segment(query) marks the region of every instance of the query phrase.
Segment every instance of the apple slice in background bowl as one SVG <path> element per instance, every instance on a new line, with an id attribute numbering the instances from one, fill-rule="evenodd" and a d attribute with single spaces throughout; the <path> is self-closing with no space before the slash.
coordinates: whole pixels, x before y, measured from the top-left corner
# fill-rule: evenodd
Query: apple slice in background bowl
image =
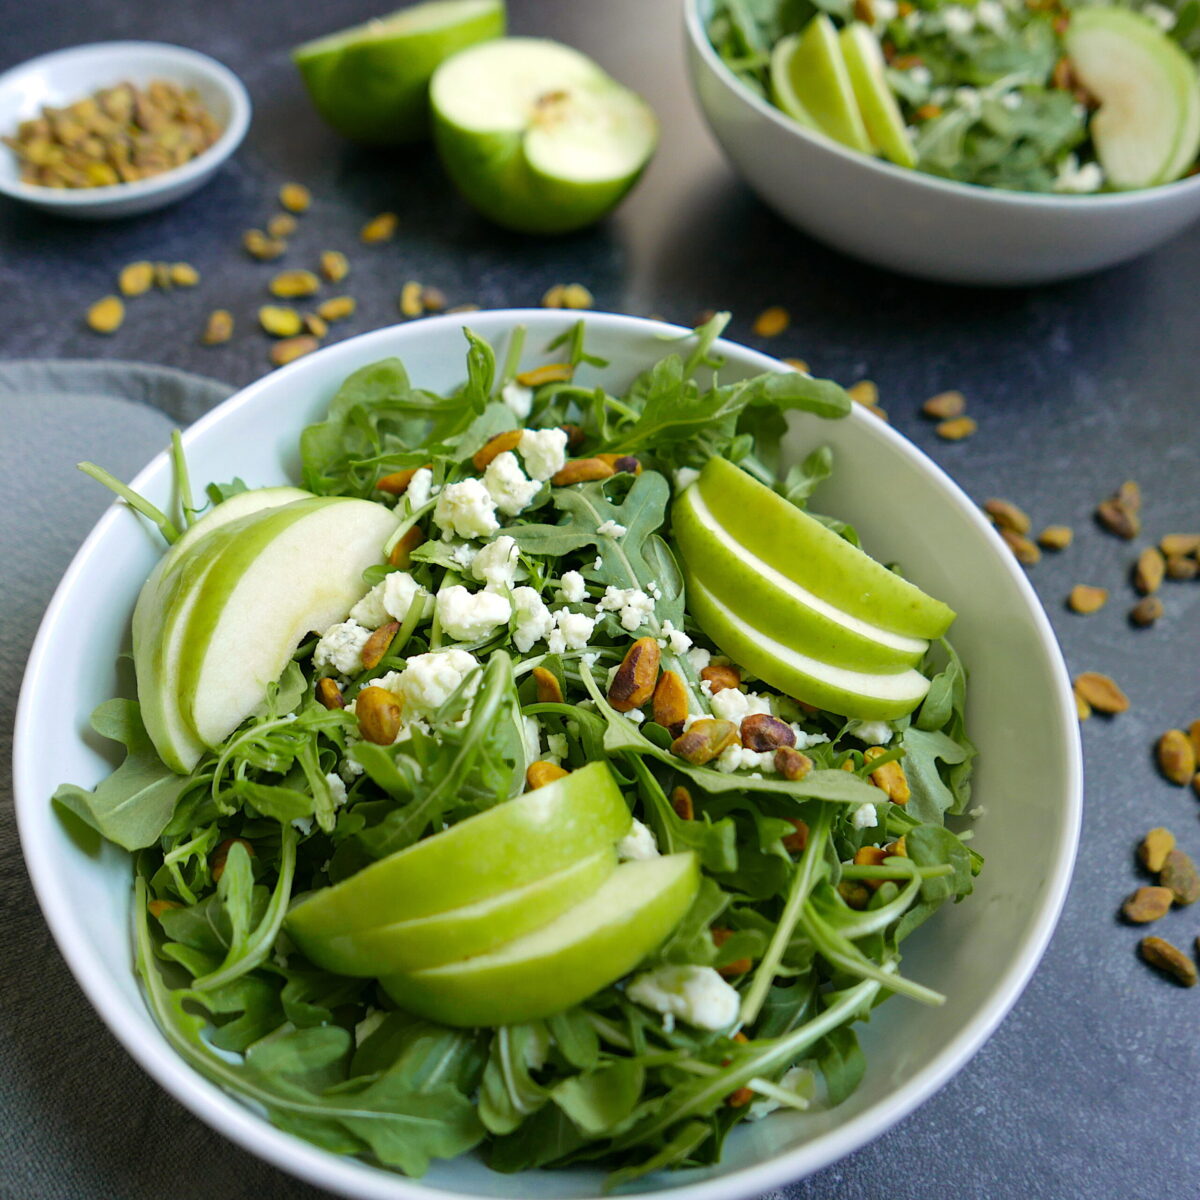
<path id="1" fill-rule="evenodd" d="M 784 443 L 784 469 L 819 444 L 830 445 L 836 469 L 821 491 L 821 508 L 856 525 L 866 548 L 881 561 L 902 563 L 907 578 L 957 611 L 953 638 L 972 676 L 968 722 L 979 752 L 975 801 L 987 811 L 977 822 L 975 844 L 988 860 L 969 903 L 946 907 L 905 944 L 905 970 L 948 997 L 936 1011 L 898 998 L 877 1011 L 861 1034 L 869 1068 L 860 1089 L 834 1110 L 781 1115 L 733 1131 L 717 1166 L 647 1179 L 631 1194 L 677 1192 L 691 1200 L 731 1200 L 767 1192 L 851 1152 L 909 1112 L 963 1066 L 1016 1000 L 1049 939 L 1070 879 L 1080 812 L 1079 733 L 1068 679 L 1045 614 L 1018 566 L 971 502 L 940 469 L 895 431 L 856 409 L 842 422 L 797 417 Z M 279 1130 L 196 1073 L 172 1048 L 150 1016 L 133 971 L 129 932 L 132 901 L 130 856 L 65 824 L 48 799 L 64 778 L 90 786 L 113 765 L 86 732 L 89 713 L 104 699 L 130 692 L 117 660 L 139 589 L 161 556 L 161 547 L 125 506 L 113 505 L 82 547 L 52 600 L 29 660 L 13 739 L 16 806 L 23 849 L 40 903 L 65 957 L 90 1000 L 129 1051 L 172 1095 L 237 1143 L 315 1185 L 347 1196 L 396 1200 L 520 1195 L 528 1200 L 602 1195 L 603 1173 L 587 1167 L 509 1177 L 493 1174 L 473 1156 L 435 1164 L 422 1180 L 408 1179 L 316 1148 Z M 442 391 L 462 381 L 462 318 L 445 316 L 378 331 L 333 345 L 250 386 L 187 430 L 183 442 L 195 483 L 239 477 L 256 486 L 298 480 L 297 439 L 302 427 L 320 418 L 341 382 L 357 368 L 395 354 L 418 386 Z M 589 313 L 586 348 L 609 365 L 580 371 L 580 379 L 619 391 L 665 352 L 663 339 L 688 336 L 679 328 L 635 318 Z M 472 329 L 500 346 L 517 323 L 528 328 L 523 368 L 543 362 L 546 346 L 575 323 L 570 313 L 530 310 L 471 314 Z M 729 382 L 779 367 L 773 360 L 732 343 L 717 342 Z M 171 467 L 164 453 L 133 481 L 134 488 L 160 507 L 172 502 Z"/>

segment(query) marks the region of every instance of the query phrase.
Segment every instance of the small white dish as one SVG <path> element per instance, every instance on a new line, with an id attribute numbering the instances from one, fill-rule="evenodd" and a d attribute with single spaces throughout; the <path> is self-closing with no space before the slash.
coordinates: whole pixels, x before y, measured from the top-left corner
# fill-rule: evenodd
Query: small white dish
<path id="1" fill-rule="evenodd" d="M 217 61 L 201 53 L 173 45 L 136 41 L 93 43 L 49 53 L 14 67 L 0 76 L 0 133 L 12 135 L 20 121 L 36 117 L 45 105 L 66 106 L 101 89 L 126 81 L 142 86 L 158 78 L 195 90 L 223 130 L 218 140 L 204 152 L 183 165 L 147 179 L 96 188 L 50 188 L 21 182 L 16 154 L 0 145 L 0 193 L 42 210 L 77 219 L 103 219 L 138 215 L 175 202 L 202 186 L 241 143 L 249 124 L 252 109 L 246 89 L 236 75 Z"/>
<path id="2" fill-rule="evenodd" d="M 710 128 L 735 169 L 769 206 L 798 228 L 852 256 L 901 273 L 941 282 L 977 285 L 1029 285 L 1068 279 L 1130 260 L 1169 240 L 1200 216 L 1200 175 L 1140 191 L 1091 195 L 1052 195 L 1015 192 L 949 181 L 859 153 L 804 128 L 743 85 L 721 60 L 705 33 L 714 0 L 684 0 L 689 72 L 693 88 Z"/>
<path id="3" fill-rule="evenodd" d="M 1079 732 L 1070 681 L 1046 614 L 1021 568 L 970 499 L 914 444 L 858 406 L 842 421 L 796 416 L 783 448 L 784 468 L 819 443 L 831 446 L 836 469 L 819 494 L 821 508 L 854 523 L 869 548 L 958 611 L 952 637 L 971 675 L 967 726 L 980 751 L 973 803 L 980 806 L 974 843 L 987 861 L 967 902 L 944 907 L 905 944 L 904 972 L 948 996 L 940 1009 L 893 997 L 859 1030 L 869 1069 L 859 1090 L 834 1110 L 773 1116 L 735 1129 L 715 1167 L 648 1177 L 628 1197 L 665 1195 L 683 1200 L 742 1200 L 777 1188 L 858 1149 L 910 1112 L 964 1066 L 1016 1001 L 1045 949 L 1068 889 L 1083 805 Z M 59 782 L 94 785 L 114 764 L 87 729 L 93 707 L 121 692 L 117 651 L 129 644 L 129 621 L 141 585 L 165 549 L 161 539 L 125 505 L 112 505 L 79 550 L 47 610 L 28 662 L 13 733 L 15 806 L 23 851 L 37 897 L 65 959 L 97 1012 L 146 1071 L 195 1114 L 245 1148 L 314 1185 L 358 1200 L 601 1199 L 605 1173 L 590 1167 L 505 1175 L 490 1172 L 476 1154 L 436 1163 L 423 1179 L 409 1179 L 327 1152 L 283 1132 L 195 1072 L 168 1043 L 146 1008 L 133 967 L 131 942 L 132 868 L 129 855 L 107 842 L 88 852 L 75 842 L 49 800 Z M 401 358 L 415 386 L 443 392 L 465 376 L 463 317 L 447 315 L 386 328 L 335 344 L 258 380 L 195 423 L 182 437 L 193 485 L 241 476 L 251 487 L 299 479 L 298 438 L 303 426 L 323 418 L 340 384 L 355 370 L 389 356 Z M 585 344 L 609 365 L 581 369 L 581 382 L 621 392 L 688 331 L 647 319 L 588 312 Z M 527 328 L 523 370 L 546 361 L 547 346 L 574 326 L 576 313 L 542 309 L 472 313 L 470 327 L 502 351 L 515 325 Z M 775 359 L 720 340 L 713 349 L 728 360 L 721 379 L 730 382 L 781 367 Z M 165 509 L 173 503 L 172 466 L 163 452 L 132 481 L 132 488 Z"/>

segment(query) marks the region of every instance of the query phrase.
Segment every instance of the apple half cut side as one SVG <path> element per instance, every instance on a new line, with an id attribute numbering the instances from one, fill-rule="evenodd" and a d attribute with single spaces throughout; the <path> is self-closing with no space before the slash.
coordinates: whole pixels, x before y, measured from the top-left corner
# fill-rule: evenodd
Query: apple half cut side
<path id="1" fill-rule="evenodd" d="M 773 93 L 780 108 L 795 119 L 814 128 L 833 140 L 852 149 L 869 154 L 872 148 L 859 108 L 835 28 L 827 16 L 818 13 L 801 33 L 782 39 L 772 54 L 770 71 Z"/>
<path id="2" fill-rule="evenodd" d="M 495 806 L 379 860 L 345 880 L 309 895 L 293 907 L 287 918 L 287 928 L 298 944 L 320 940 L 326 943 L 348 933 L 426 917 L 471 905 L 535 882 L 613 846 L 630 829 L 631 815 L 606 763 L 597 761 L 543 786 Z"/>
<path id="3" fill-rule="evenodd" d="M 689 571 L 719 600 L 737 610 L 752 626 L 771 629 L 784 645 L 833 666 L 862 671 L 897 671 L 920 664 L 928 648 L 928 640 L 898 635 L 846 613 L 768 564 L 732 538 L 713 517 L 698 488 L 688 487 L 675 505 L 672 514 L 672 534 Z"/>
<path id="4" fill-rule="evenodd" d="M 440 65 L 430 84 L 435 141 L 445 169 L 466 199 L 488 218 L 507 228 L 529 233 L 563 233 L 593 223 L 615 206 L 638 178 L 657 145 L 658 129 L 652 110 L 634 93 L 616 82 L 589 59 L 571 48 L 544 39 L 505 38 L 470 47 Z"/>
<path id="5" fill-rule="evenodd" d="M 309 936 L 304 921 L 290 923 L 287 931 L 301 951 L 315 964 L 337 974 L 373 978 L 385 974 L 429 968 L 484 953 L 546 924 L 596 891 L 613 872 L 618 864 L 615 848 L 611 845 L 544 877 L 477 902 L 424 917 L 363 929 L 345 929 L 328 936 Z"/>
<path id="6" fill-rule="evenodd" d="M 893 720 L 912 712 L 928 692 L 930 682 L 920 672 L 910 669 L 892 673 L 869 673 L 832 666 L 788 647 L 766 630 L 749 625 L 745 616 L 722 603 L 689 572 L 685 571 L 689 607 L 699 627 L 734 661 L 785 694 L 831 712 L 862 720 Z"/>
<path id="7" fill-rule="evenodd" d="M 902 637 L 931 640 L 943 636 L 956 616 L 949 606 L 930 596 L 728 461 L 714 456 L 705 465 L 694 484 L 712 517 L 738 546 L 847 615 Z"/>
<path id="8" fill-rule="evenodd" d="M 343 136 L 362 144 L 384 146 L 401 144 L 427 138 L 430 129 L 428 83 L 439 63 L 467 46 L 504 35 L 505 26 L 504 0 L 432 0 L 297 47 L 292 55 L 316 109 L 325 121 Z"/>
<path id="9" fill-rule="evenodd" d="M 854 22 L 839 31 L 839 42 L 856 101 L 869 138 L 875 149 L 890 161 L 902 167 L 911 168 L 916 165 L 916 154 L 897 101 L 887 80 L 885 60 L 879 42 L 871 28 L 861 22 Z"/>
<path id="10" fill-rule="evenodd" d="M 1195 67 L 1182 49 L 1143 15 L 1115 7 L 1088 7 L 1073 9 L 1063 41 L 1075 78 L 1101 103 L 1090 123 L 1090 132 L 1108 185 L 1117 189 L 1137 189 L 1171 181 L 1188 171 L 1200 151 L 1200 84 Z"/>
<path id="11" fill-rule="evenodd" d="M 694 854 L 690 852 L 621 864 L 593 895 L 539 929 L 486 954 L 424 970 L 381 977 L 382 988 L 401 1007 L 418 1016 L 457 1027 L 492 1027 L 542 1018 L 568 1008 L 621 978 L 661 945 L 690 907 L 699 887 L 699 871 Z"/>

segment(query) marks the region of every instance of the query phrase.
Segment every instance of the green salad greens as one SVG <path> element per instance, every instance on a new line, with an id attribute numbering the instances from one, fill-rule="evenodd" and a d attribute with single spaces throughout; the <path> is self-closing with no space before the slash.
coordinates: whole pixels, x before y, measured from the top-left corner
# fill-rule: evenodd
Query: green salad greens
<path id="1" fill-rule="evenodd" d="M 523 332 L 514 329 L 501 364 L 493 347 L 467 330 L 466 383 L 445 396 L 416 387 L 395 358 L 359 369 L 342 384 L 325 419 L 302 432 L 303 486 L 321 496 L 352 496 L 394 507 L 407 554 L 369 569 L 350 619 L 306 637 L 258 710 L 184 775 L 159 761 L 133 699 L 110 699 L 93 714 L 94 730 L 126 747 L 125 761 L 92 791 L 65 783 L 54 801 L 134 855 L 136 964 L 152 1014 L 173 1047 L 204 1076 L 314 1145 L 412 1175 L 475 1148 L 497 1172 L 593 1162 L 609 1170 L 613 1188 L 652 1171 L 714 1163 L 731 1128 L 773 1110 L 836 1106 L 856 1088 L 867 1067 L 855 1029 L 885 997 L 937 1005 L 943 997 L 900 972 L 901 943 L 945 902 L 965 898 L 983 861 L 944 821 L 968 810 L 974 749 L 964 728 L 965 671 L 948 642 L 934 644 L 922 666 L 932 686 L 912 716 L 868 724 L 813 709 L 750 679 L 715 694 L 701 672 L 722 661 L 689 616 L 686 590 L 672 549 L 669 500 L 713 454 L 732 460 L 803 509 L 836 464 L 822 446 L 780 478 L 774 472 L 789 411 L 840 420 L 850 405 L 841 387 L 791 370 L 725 383 L 713 347 L 722 314 L 614 395 L 591 381 L 582 323 L 548 349 L 560 367 L 517 378 Z M 523 792 L 532 763 L 572 770 L 604 761 L 637 822 L 618 852 L 633 859 L 691 851 L 702 879 L 687 915 L 637 972 L 544 1019 L 494 1028 L 457 1028 L 406 1014 L 373 979 L 338 975 L 309 962 L 285 931 L 289 905 Z M 690 721 L 718 711 L 770 713 L 789 726 L 812 769 L 791 778 L 735 745 L 707 764 L 674 756 L 671 733 L 642 712 L 617 712 L 605 682 L 636 638 L 653 638 L 687 690 Z M 478 493 L 476 456 L 495 435 L 520 430 L 523 461 L 504 464 L 501 506 L 439 503 Z M 363 738 L 354 702 L 369 683 L 406 697 L 403 728 L 389 745 Z M 554 485 L 567 439 L 576 458 L 615 456 L 610 476 Z M 387 652 L 364 670 L 360 635 L 390 618 L 379 606 L 405 596 Z M 182 524 L 130 497 L 169 536 L 198 518 L 183 479 Z M 909 794 L 895 802 L 871 781 L 889 763 L 901 765 Z M 246 488 L 240 480 L 207 488 L 214 509 Z M 376 485 L 415 470 L 398 496 Z M 431 661 L 455 668 L 431 683 Z"/>
<path id="2" fill-rule="evenodd" d="M 878 140 L 864 107 L 872 149 L 905 166 L 951 180 L 1025 192 L 1083 194 L 1170 182 L 1194 169 L 1198 147 L 1196 63 L 1200 60 L 1200 2 L 1193 0 L 1122 0 L 1114 4 L 1091 0 L 716 0 L 707 29 L 714 48 L 746 87 L 800 119 L 794 103 L 781 99 L 778 46 L 808 29 L 815 16 L 824 15 L 843 33 L 852 25 L 869 30 L 878 46 L 883 88 L 898 107 L 899 136 L 908 150 L 901 158 Z M 1089 41 L 1072 41 L 1074 27 L 1102 23 L 1105 43 L 1094 57 Z M 1162 104 L 1142 116 L 1129 88 L 1162 89 Z M 1122 13 L 1109 30 L 1107 16 L 1094 23 L 1095 12 Z M 1150 157 L 1132 169 L 1126 160 L 1139 154 Z M 1176 99 L 1164 94 L 1179 75 Z M 863 82 L 855 79 L 853 90 L 862 101 Z M 818 110 L 806 123 L 821 128 Z M 1113 111 L 1098 115 L 1109 98 Z M 844 142 L 832 125 L 824 131 Z M 1151 148 L 1162 140 L 1161 156 Z"/>

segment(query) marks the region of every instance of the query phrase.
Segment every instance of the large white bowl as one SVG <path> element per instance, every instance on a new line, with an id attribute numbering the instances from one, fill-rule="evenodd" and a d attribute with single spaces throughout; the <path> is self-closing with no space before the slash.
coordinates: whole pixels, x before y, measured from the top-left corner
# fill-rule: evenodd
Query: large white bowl
<path id="1" fill-rule="evenodd" d="M 1127 261 L 1167 241 L 1200 216 L 1200 175 L 1142 191 L 1094 195 L 1054 195 L 1021 193 L 954 182 L 909 170 L 849 149 L 804 128 L 741 84 L 716 53 L 705 31 L 715 0 L 684 0 L 689 72 L 694 90 L 711 130 L 734 167 L 766 203 L 800 229 L 855 257 L 902 273 L 938 281 L 979 285 L 1023 285 L 1061 280 Z"/>
<path id="2" fill-rule="evenodd" d="M 1053 928 L 1070 878 L 1080 818 L 1081 786 L 1077 720 L 1061 655 L 1039 601 L 1009 553 L 959 488 L 907 440 L 857 407 L 843 422 L 797 419 L 787 442 L 792 458 L 821 442 L 833 447 L 837 469 L 820 494 L 821 507 L 855 523 L 870 550 L 903 563 L 908 575 L 958 609 L 953 637 L 972 673 L 968 725 L 979 746 L 977 841 L 988 862 L 969 901 L 944 909 L 906 943 L 905 973 L 946 993 L 947 1004 L 934 1010 L 894 997 L 874 1016 L 863 1037 L 870 1067 L 860 1091 L 832 1113 L 772 1117 L 734 1132 L 721 1166 L 647 1179 L 640 1195 L 669 1189 L 692 1200 L 726 1200 L 757 1195 L 850 1153 L 906 1114 L 958 1070 L 1001 1020 L 1034 970 Z M 21 841 L 37 895 L 64 956 L 99 1014 L 147 1071 L 202 1119 L 254 1153 L 316 1184 L 348 1196 L 392 1200 L 504 1196 L 529 1200 L 601 1196 L 601 1174 L 588 1170 L 505 1176 L 491 1173 L 474 1156 L 436 1166 L 423 1181 L 410 1181 L 322 1151 L 279 1131 L 201 1077 L 173 1052 L 147 1013 L 132 968 L 130 937 L 131 865 L 127 855 L 108 844 L 94 854 L 81 852 L 52 810 L 49 797 L 62 780 L 91 784 L 112 765 L 84 731 L 91 708 L 118 691 L 117 649 L 125 644 L 135 595 L 164 547 L 144 523 L 119 503 L 106 513 L 72 562 L 46 614 L 29 660 L 15 727 L 15 794 Z M 327 348 L 255 383 L 197 422 L 183 437 L 194 485 L 239 476 L 254 485 L 297 479 L 297 432 L 322 415 L 339 384 L 353 370 L 386 356 L 400 355 L 417 385 L 441 391 L 464 377 L 462 317 L 443 316 L 373 332 Z M 620 391 L 684 330 L 635 317 L 588 314 L 587 346 L 611 364 L 580 376 Z M 473 314 L 471 326 L 496 341 L 519 322 L 528 327 L 525 364 L 535 366 L 548 343 L 575 320 L 572 314 L 536 310 Z M 159 506 L 171 500 L 171 469 L 161 454 L 132 483 Z M 779 366 L 762 354 L 720 341 L 730 380 Z"/>
<path id="3" fill-rule="evenodd" d="M 0 192 L 41 210 L 79 219 L 102 219 L 138 215 L 177 201 L 203 185 L 240 144 L 250 123 L 251 105 L 243 83 L 223 65 L 201 53 L 173 45 L 136 41 L 93 43 L 48 53 L 0 74 L 0 133 L 13 134 L 19 122 L 37 116 L 45 105 L 64 106 L 118 83 L 129 82 L 142 86 L 159 78 L 195 91 L 224 131 L 213 145 L 187 163 L 147 179 L 95 188 L 57 189 L 21 182 L 16 156 L 6 147 L 0 148 Z"/>

